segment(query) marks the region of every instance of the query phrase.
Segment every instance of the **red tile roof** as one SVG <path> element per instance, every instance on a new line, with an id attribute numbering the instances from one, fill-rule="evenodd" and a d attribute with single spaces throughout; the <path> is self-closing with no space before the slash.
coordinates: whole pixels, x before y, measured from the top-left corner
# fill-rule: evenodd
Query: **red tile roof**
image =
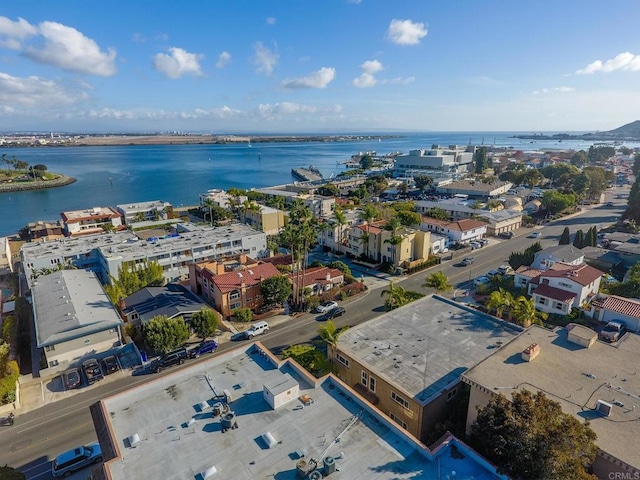
<path id="1" fill-rule="evenodd" d="M 576 298 L 576 294 L 568 291 L 562 290 L 558 288 L 547 285 L 540 285 L 533 290 L 532 295 L 538 295 L 543 297 L 550 298 L 557 301 L 566 303 L 570 303 Z"/>
<path id="2" fill-rule="evenodd" d="M 585 286 L 590 284 L 602 276 L 603 272 L 595 268 L 588 265 L 579 265 L 575 266 L 558 262 L 553 264 L 549 270 L 543 272 L 531 282 L 535 284 L 540 284 L 542 278 L 565 278 L 581 285 Z"/>
<path id="3" fill-rule="evenodd" d="M 241 288 L 243 282 L 247 287 L 259 284 L 262 276 L 263 280 L 280 274 L 276 267 L 270 263 L 264 263 L 251 268 L 240 271 L 227 273 L 213 277 L 212 281 L 218 290 L 225 293 L 235 289 Z"/>
<path id="4" fill-rule="evenodd" d="M 473 219 L 465 219 L 454 221 L 449 221 L 432 218 L 427 216 L 423 216 L 422 221 L 427 224 L 438 225 L 448 228 L 450 230 L 454 230 L 462 232 L 469 231 L 478 228 L 484 227 L 488 224 L 485 222 Z"/>
<path id="5" fill-rule="evenodd" d="M 635 318 L 640 318 L 640 301 L 612 295 L 603 301 L 602 308 Z"/>
<path id="6" fill-rule="evenodd" d="M 532 278 L 536 277 L 542 273 L 543 273 L 543 271 L 538 269 L 532 268 L 533 267 L 523 265 L 518 268 L 515 272 L 516 273 L 527 277 Z"/>
<path id="7" fill-rule="evenodd" d="M 339 278 L 343 278 L 343 273 L 339 269 L 324 267 L 311 267 L 305 272 L 303 286 L 306 287 L 312 286 L 319 283 L 324 284 L 328 283 L 326 277 L 328 273 L 329 275 L 330 281 L 334 281 Z M 295 277 L 295 273 L 293 274 L 289 274 L 289 278 L 293 279 Z"/>

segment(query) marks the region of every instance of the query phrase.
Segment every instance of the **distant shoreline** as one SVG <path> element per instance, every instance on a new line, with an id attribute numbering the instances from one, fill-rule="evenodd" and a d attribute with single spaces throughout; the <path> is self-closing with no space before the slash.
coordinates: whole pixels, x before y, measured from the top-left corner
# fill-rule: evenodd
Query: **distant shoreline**
<path id="1" fill-rule="evenodd" d="M 52 188 L 65 186 L 77 182 L 75 178 L 59 174 L 56 174 L 60 176 L 56 179 L 44 181 L 40 180 L 24 182 L 0 183 L 0 193 L 5 193 Z"/>
<path id="2" fill-rule="evenodd" d="M 296 136 L 292 135 L 278 136 L 246 136 L 224 135 L 95 135 L 89 135 L 54 139 L 41 139 L 37 141 L 30 139 L 13 139 L 5 137 L 5 142 L 1 147 L 66 147 L 89 146 L 121 146 L 144 145 L 182 145 L 205 144 L 245 144 L 249 146 L 253 143 L 306 142 L 342 142 L 383 139 L 402 138 L 404 135 L 310 135 Z"/>

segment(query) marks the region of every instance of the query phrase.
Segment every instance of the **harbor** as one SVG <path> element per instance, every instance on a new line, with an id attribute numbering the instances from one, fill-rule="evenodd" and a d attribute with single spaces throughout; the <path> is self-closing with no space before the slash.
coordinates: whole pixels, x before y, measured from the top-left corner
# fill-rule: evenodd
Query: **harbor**
<path id="1" fill-rule="evenodd" d="M 306 181 L 313 182 L 323 180 L 324 178 L 320 171 L 313 165 L 311 165 L 307 168 L 293 168 L 291 171 L 292 176 L 296 179 L 301 181 L 308 182 Z"/>

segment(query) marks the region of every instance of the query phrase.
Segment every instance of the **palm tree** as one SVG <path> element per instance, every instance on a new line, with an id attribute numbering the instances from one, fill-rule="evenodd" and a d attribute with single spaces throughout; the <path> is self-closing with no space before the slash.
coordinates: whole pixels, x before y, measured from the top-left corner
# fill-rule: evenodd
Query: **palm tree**
<path id="1" fill-rule="evenodd" d="M 343 232 L 343 228 L 342 230 L 343 225 L 348 224 L 346 216 L 344 212 L 341 207 L 336 207 L 334 211 L 334 215 L 336 220 L 338 224 L 338 228 L 339 238 L 337 242 L 339 252 L 341 251 Z"/>
<path id="2" fill-rule="evenodd" d="M 388 243 L 391 247 L 391 262 L 394 267 L 396 267 L 396 254 L 397 246 L 403 242 L 403 237 L 394 233 L 392 233 L 390 237 L 383 242 Z"/>
<path id="3" fill-rule="evenodd" d="M 204 200 L 204 206 L 208 207 L 209 208 L 210 218 L 211 225 L 213 226 L 213 214 L 212 214 L 214 206 L 216 205 L 212 198 L 208 198 Z"/>
<path id="4" fill-rule="evenodd" d="M 318 333 L 322 341 L 327 345 L 333 346 L 335 347 L 339 338 L 341 334 L 345 332 L 349 327 L 347 326 L 338 329 L 334 322 L 332 320 L 328 320 L 325 325 L 318 326 Z"/>
<path id="5" fill-rule="evenodd" d="M 367 231 L 362 231 L 362 233 L 360 237 L 359 238 L 359 243 L 365 246 L 365 256 L 368 261 L 369 253 L 369 244 L 370 234 L 367 228 Z"/>
<path id="6" fill-rule="evenodd" d="M 403 287 L 397 286 L 391 281 L 388 289 L 381 290 L 381 297 L 387 296 L 387 299 L 385 301 L 385 307 L 389 310 L 394 309 L 400 307 L 404 305 L 408 302 L 406 291 Z"/>
<path id="7" fill-rule="evenodd" d="M 423 285 L 423 287 L 428 288 L 433 288 L 437 294 L 441 292 L 451 291 L 453 287 L 449 282 L 448 277 L 441 271 L 437 271 L 427 276 Z"/>
<path id="8" fill-rule="evenodd" d="M 533 298 L 528 298 L 524 296 L 519 296 L 515 301 L 512 310 L 513 319 L 517 324 L 526 328 L 533 324 L 542 325 L 544 320 L 548 319 L 548 314 L 544 312 L 541 312 L 535 309 L 535 304 Z"/>
<path id="9" fill-rule="evenodd" d="M 514 304 L 514 300 L 513 295 L 502 288 L 491 292 L 485 306 L 489 312 L 493 311 L 495 316 L 501 319 L 504 313 L 510 313 Z"/>
<path id="10" fill-rule="evenodd" d="M 369 246 L 368 242 L 370 231 L 369 229 L 370 223 L 378 218 L 378 211 L 370 204 L 366 204 L 362 210 L 359 215 L 359 219 L 365 221 L 367 226 L 366 235 L 367 233 L 366 256 L 369 257 Z"/>

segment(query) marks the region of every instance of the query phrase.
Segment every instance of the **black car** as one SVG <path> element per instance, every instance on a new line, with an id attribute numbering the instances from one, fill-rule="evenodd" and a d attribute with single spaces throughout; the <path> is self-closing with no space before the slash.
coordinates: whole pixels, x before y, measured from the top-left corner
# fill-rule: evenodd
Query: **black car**
<path id="1" fill-rule="evenodd" d="M 201 343 L 194 348 L 188 351 L 188 356 L 191 358 L 197 358 L 201 355 L 215 352 L 218 346 L 217 342 L 213 340 L 209 340 Z"/>
<path id="2" fill-rule="evenodd" d="M 115 356 L 108 356 L 103 359 L 101 363 L 102 364 L 102 368 L 105 374 L 108 375 L 117 371 L 121 369 Z"/>
<path id="3" fill-rule="evenodd" d="M 183 364 L 188 357 L 187 350 L 184 348 L 180 348 L 173 351 L 167 353 L 161 356 L 157 359 L 152 362 L 150 367 L 153 372 L 159 373 L 162 369 L 179 364 Z"/>
<path id="4" fill-rule="evenodd" d="M 87 378 L 88 386 L 104 378 L 104 375 L 100 366 L 100 365 L 96 359 L 92 358 L 87 360 L 83 364 L 83 369 Z"/>
<path id="5" fill-rule="evenodd" d="M 80 371 L 76 368 L 70 369 L 63 372 L 61 376 L 64 385 L 66 389 L 75 389 L 80 387 L 82 382 Z"/>
<path id="6" fill-rule="evenodd" d="M 327 320 L 336 318 L 342 316 L 346 311 L 346 309 L 342 307 L 336 307 L 331 310 L 324 315 L 324 319 Z"/>

